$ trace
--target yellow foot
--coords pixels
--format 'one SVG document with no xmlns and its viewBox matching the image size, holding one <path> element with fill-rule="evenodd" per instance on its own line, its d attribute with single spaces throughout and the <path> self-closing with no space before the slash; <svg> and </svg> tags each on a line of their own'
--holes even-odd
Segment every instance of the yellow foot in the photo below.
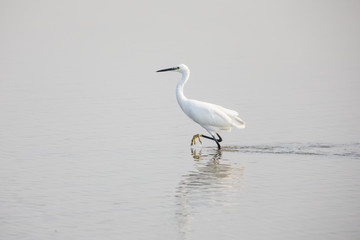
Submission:
<svg viewBox="0 0 360 240">
<path fill-rule="evenodd" d="M 195 135 L 194 135 L 191 141 L 191 145 L 197 144 L 196 143 L 196 138 L 198 138 L 200 143 L 202 144 L 200 137 L 201 137 L 201 134 L 197 134 Z"/>
</svg>

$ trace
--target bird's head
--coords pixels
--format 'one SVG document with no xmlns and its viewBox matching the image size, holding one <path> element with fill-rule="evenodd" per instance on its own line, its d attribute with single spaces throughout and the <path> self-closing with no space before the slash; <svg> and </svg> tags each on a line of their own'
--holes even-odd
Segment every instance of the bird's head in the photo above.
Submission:
<svg viewBox="0 0 360 240">
<path fill-rule="evenodd" d="M 163 69 L 161 70 L 156 71 L 158 72 L 163 72 L 168 71 L 181 72 L 179 73 L 189 72 L 189 68 L 184 64 L 182 64 L 175 66 L 175 67 Z"/>
</svg>

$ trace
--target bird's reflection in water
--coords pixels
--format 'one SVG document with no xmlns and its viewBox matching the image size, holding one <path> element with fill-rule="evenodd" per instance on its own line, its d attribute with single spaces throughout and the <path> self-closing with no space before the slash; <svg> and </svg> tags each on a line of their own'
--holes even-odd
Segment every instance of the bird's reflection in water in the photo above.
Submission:
<svg viewBox="0 0 360 240">
<path fill-rule="evenodd" d="M 235 198 L 241 186 L 244 175 L 244 167 L 238 159 L 235 161 L 231 161 L 228 159 L 224 159 L 222 150 L 206 149 L 199 150 L 191 149 L 191 153 L 194 160 L 194 169 L 184 175 L 183 175 L 176 192 L 177 209 L 176 214 L 180 233 L 182 239 L 188 239 L 188 234 L 191 230 L 191 224 L 198 211 L 204 211 L 204 208 L 211 211 L 211 207 L 218 206 L 229 206 L 239 204 L 239 199 Z"/>
</svg>

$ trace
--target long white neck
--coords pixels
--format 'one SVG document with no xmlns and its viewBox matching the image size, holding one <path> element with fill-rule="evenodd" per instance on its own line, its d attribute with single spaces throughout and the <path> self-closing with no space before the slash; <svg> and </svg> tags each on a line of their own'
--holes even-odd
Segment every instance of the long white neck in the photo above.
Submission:
<svg viewBox="0 0 360 240">
<path fill-rule="evenodd" d="M 187 100 L 183 92 L 184 86 L 188 80 L 190 75 L 190 70 L 185 70 L 187 71 L 180 72 L 182 73 L 182 77 L 177 84 L 176 91 L 176 95 L 178 103 L 183 110 L 184 110 L 184 104 Z"/>
</svg>

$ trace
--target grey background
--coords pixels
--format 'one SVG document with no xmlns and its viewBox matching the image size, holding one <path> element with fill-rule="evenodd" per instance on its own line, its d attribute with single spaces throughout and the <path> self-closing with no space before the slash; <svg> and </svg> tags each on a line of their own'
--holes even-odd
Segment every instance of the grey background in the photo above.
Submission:
<svg viewBox="0 0 360 240">
<path fill-rule="evenodd" d="M 306 140 L 310 138 L 322 141 L 358 141 L 359 98 L 360 46 L 359 13 L 360 4 L 356 1 L 187 1 L 178 2 L 158 1 L 129 2 L 121 1 L 65 1 L 59 2 L 37 1 L 2 1 L 1 12 L 1 101 L 2 113 L 17 106 L 17 100 L 22 97 L 32 111 L 41 111 L 38 101 L 50 103 L 43 108 L 50 108 L 52 98 L 65 98 L 75 104 L 84 96 L 100 102 L 104 97 L 118 94 L 125 98 L 140 99 L 144 108 L 159 107 L 169 112 L 163 122 L 181 118 L 179 125 L 185 122 L 173 101 L 173 91 L 178 76 L 161 76 L 154 74 L 155 70 L 183 63 L 187 64 L 193 72 L 185 92 L 189 97 L 212 102 L 237 110 L 248 123 L 248 130 L 243 132 L 246 138 L 253 140 L 251 136 L 261 134 L 276 140 Z M 125 104 L 119 103 L 124 115 L 120 123 L 126 124 L 128 109 Z M 61 119 L 65 114 L 60 111 L 55 113 Z M 48 93 L 44 97 L 36 94 L 44 91 Z M 137 113 L 142 116 L 151 114 L 151 112 Z M 139 119 L 135 124 L 147 124 Z M 91 94 L 96 89 L 97 95 Z"/>
<path fill-rule="evenodd" d="M 353 239 L 359 235 L 359 182 L 360 54 L 360 1 L 158 1 L 0 1 L 0 198 L 0 237 L 6 239 L 100 239 L 232 239 L 240 237 L 250 239 Z M 243 130 L 224 134 L 224 151 L 217 152 L 212 142 L 204 140 L 204 145 L 189 149 L 192 134 L 205 132 L 183 114 L 175 101 L 175 86 L 181 75 L 173 73 L 154 73 L 159 69 L 175 66 L 180 63 L 187 64 L 191 70 L 190 80 L 185 87 L 185 96 L 210 102 L 238 111 L 248 126 Z"/>
</svg>

